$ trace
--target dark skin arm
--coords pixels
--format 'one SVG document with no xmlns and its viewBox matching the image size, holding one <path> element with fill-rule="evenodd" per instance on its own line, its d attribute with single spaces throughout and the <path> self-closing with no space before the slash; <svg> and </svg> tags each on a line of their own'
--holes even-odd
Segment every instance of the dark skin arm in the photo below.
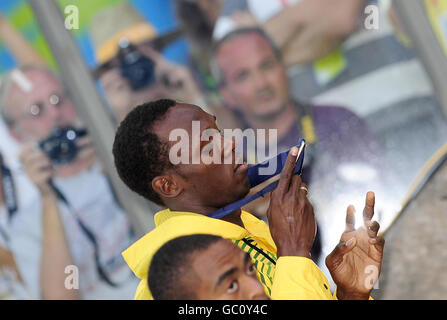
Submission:
<svg viewBox="0 0 447 320">
<path fill-rule="evenodd" d="M 280 180 L 277 188 L 271 194 L 271 199 L 267 214 L 272 237 L 277 247 L 277 257 L 288 256 L 298 256 L 310 258 L 310 253 L 314 240 L 316 232 L 316 224 L 313 207 L 307 198 L 307 192 L 300 187 L 305 187 L 299 175 L 293 175 L 298 149 L 294 146 L 289 153 L 286 163 L 280 175 Z"/>
<path fill-rule="evenodd" d="M 374 283 L 378 278 L 381 268 L 384 244 L 384 239 L 378 233 L 380 227 L 377 221 L 371 221 L 374 214 L 375 197 L 373 192 L 368 192 L 366 198 L 365 206 L 363 214 L 364 225 L 355 230 L 355 210 L 353 206 L 349 206 L 347 210 L 346 223 L 346 230 L 342 235 L 339 243 L 326 259 L 326 264 L 334 281 L 337 285 L 337 298 L 341 300 L 369 299 L 370 294 Z"/>
</svg>

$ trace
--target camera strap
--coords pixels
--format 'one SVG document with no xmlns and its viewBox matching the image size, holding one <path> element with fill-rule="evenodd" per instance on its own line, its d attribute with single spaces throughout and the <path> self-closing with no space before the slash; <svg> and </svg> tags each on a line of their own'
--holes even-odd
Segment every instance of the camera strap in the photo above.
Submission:
<svg viewBox="0 0 447 320">
<path fill-rule="evenodd" d="M 112 281 L 102 266 L 101 267 L 99 252 L 99 245 L 97 240 L 94 234 L 80 219 L 75 212 L 75 210 L 73 207 L 62 193 L 54 184 L 52 180 L 49 181 L 50 185 L 53 190 L 60 201 L 66 205 L 68 210 L 72 213 L 82 231 L 92 244 L 93 245 L 95 262 L 97 271 L 100 278 L 102 280 L 112 287 L 118 287 L 118 284 Z"/>
<path fill-rule="evenodd" d="M 2 175 L 2 181 L 1 181 L 3 189 L 3 195 L 5 200 L 5 204 L 8 214 L 8 220 L 10 221 L 15 213 L 17 212 L 18 208 L 18 204 L 16 192 L 11 170 L 4 164 L 3 159 L 0 158 L 0 168 Z"/>
<path fill-rule="evenodd" d="M 250 188 L 254 188 L 267 180 L 280 174 L 286 162 L 290 150 L 279 154 L 275 157 L 253 166 L 249 168 L 247 173 L 250 183 Z M 218 219 L 222 218 L 231 213 L 239 209 L 245 205 L 255 200 L 276 189 L 277 185 L 279 184 L 279 180 L 271 183 L 259 191 L 253 194 L 217 210 L 207 216 Z M 301 175 L 304 158 L 305 140 L 302 138 L 297 146 L 299 148 L 299 152 L 293 173 Z M 277 169 L 271 174 L 262 174 L 266 168 L 271 168 L 272 166 Z"/>
</svg>

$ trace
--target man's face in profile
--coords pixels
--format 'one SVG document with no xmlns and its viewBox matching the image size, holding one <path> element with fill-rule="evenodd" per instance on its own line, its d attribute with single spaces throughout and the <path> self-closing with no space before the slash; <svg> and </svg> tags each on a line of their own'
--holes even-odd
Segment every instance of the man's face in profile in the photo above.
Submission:
<svg viewBox="0 0 447 320">
<path fill-rule="evenodd" d="M 193 121 L 200 124 L 200 136 L 202 136 L 202 132 L 208 129 L 218 130 L 215 117 L 205 112 L 200 108 L 196 106 L 187 104 L 180 104 L 175 107 L 170 109 L 163 120 L 154 125 L 154 131 L 162 141 L 168 143 L 170 147 L 169 152 L 173 146 L 179 143 L 179 140 L 169 141 L 169 137 L 174 130 L 180 129 L 187 133 L 189 138 L 187 149 L 189 154 L 186 163 L 175 164 L 173 173 L 177 176 L 178 183 L 182 183 L 183 193 L 187 193 L 189 201 L 191 205 L 203 206 L 211 208 L 219 208 L 244 197 L 249 191 L 250 187 L 247 172 L 248 168 L 247 164 L 236 163 L 235 142 L 220 135 L 216 138 L 220 139 L 222 148 L 219 155 L 220 163 L 213 163 L 205 164 L 200 157 L 200 163 L 194 164 L 192 158 L 194 154 L 199 157 L 207 151 L 210 141 L 199 141 L 197 145 L 192 141 L 193 137 Z M 214 140 L 214 136 L 210 138 L 211 142 Z M 210 153 L 215 152 L 211 148 Z M 173 155 L 178 156 L 177 151 Z"/>
<path fill-rule="evenodd" d="M 194 290 L 196 299 L 201 300 L 263 300 L 268 299 L 263 287 L 258 278 L 256 270 L 249 255 L 236 246 L 231 241 L 225 239 L 221 239 L 205 250 L 194 253 L 190 259 L 195 276 L 199 279 Z"/>
<path fill-rule="evenodd" d="M 240 111 L 252 117 L 266 120 L 270 119 L 284 110 L 289 100 L 289 95 L 287 78 L 284 66 L 275 54 L 269 42 L 262 36 L 253 32 L 236 36 L 232 39 L 229 39 L 220 46 L 216 54 L 216 60 L 222 73 L 224 84 L 221 92 L 225 100 L 230 107 L 240 109 Z"/>
</svg>

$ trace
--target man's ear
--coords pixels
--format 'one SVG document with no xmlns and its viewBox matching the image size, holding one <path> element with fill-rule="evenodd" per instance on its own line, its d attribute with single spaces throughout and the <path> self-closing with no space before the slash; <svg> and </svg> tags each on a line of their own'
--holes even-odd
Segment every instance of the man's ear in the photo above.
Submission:
<svg viewBox="0 0 447 320">
<path fill-rule="evenodd" d="M 166 176 L 158 176 L 152 179 L 152 187 L 155 192 L 161 197 L 168 198 L 174 198 L 176 197 L 184 190 L 182 185 L 174 177 L 169 175 L 164 175 Z"/>
</svg>

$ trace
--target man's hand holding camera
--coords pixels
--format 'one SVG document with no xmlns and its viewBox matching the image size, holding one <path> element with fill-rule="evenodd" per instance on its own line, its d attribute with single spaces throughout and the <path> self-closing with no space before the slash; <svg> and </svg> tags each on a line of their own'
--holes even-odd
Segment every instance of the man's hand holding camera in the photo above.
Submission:
<svg viewBox="0 0 447 320">
<path fill-rule="evenodd" d="M 49 158 L 42 150 L 34 145 L 30 144 L 26 144 L 21 152 L 19 157 L 25 172 L 30 179 L 38 189 L 42 196 L 49 195 L 47 194 L 54 193 L 49 183 L 54 173 L 53 167 Z"/>
<path fill-rule="evenodd" d="M 20 154 L 19 157 L 25 172 L 33 183 L 38 189 L 42 196 L 53 195 L 54 190 L 52 188 L 50 182 L 53 176 L 68 176 L 92 165 L 97 162 L 97 156 L 91 138 L 88 136 L 78 137 L 74 142 L 76 147 L 73 151 L 72 160 L 67 161 L 64 157 L 68 156 L 64 154 L 53 154 L 54 159 L 51 159 L 49 155 L 37 145 L 29 143 L 25 145 Z"/>
</svg>

